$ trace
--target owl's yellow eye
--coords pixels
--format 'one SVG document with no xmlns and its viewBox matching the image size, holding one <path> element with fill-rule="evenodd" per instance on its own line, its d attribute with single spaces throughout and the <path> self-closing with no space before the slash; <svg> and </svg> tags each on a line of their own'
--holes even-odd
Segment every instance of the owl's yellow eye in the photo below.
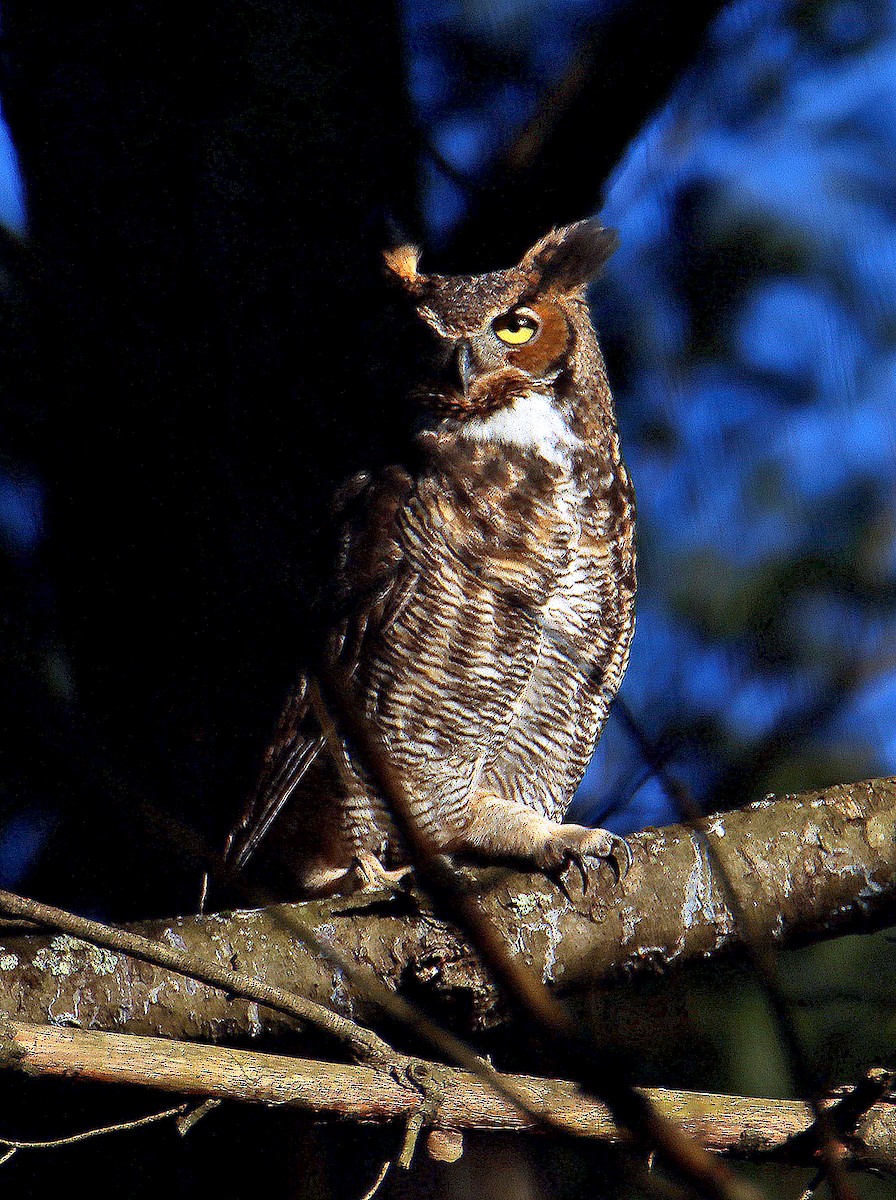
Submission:
<svg viewBox="0 0 896 1200">
<path fill-rule="evenodd" d="M 530 310 L 524 308 L 514 310 L 496 319 L 492 324 L 493 331 L 499 340 L 510 346 L 522 346 L 531 340 L 539 330 L 539 321 Z"/>
</svg>

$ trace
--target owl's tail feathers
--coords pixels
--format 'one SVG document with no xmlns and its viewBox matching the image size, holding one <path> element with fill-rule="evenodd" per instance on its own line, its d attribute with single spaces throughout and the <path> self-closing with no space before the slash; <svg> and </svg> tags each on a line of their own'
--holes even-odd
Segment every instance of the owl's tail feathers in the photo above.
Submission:
<svg viewBox="0 0 896 1200">
<path fill-rule="evenodd" d="M 324 747 L 326 740 L 323 733 L 315 737 L 299 736 L 293 729 L 291 737 L 277 739 L 274 744 L 280 746 L 280 752 L 274 756 L 238 822 L 228 835 L 221 857 L 218 871 L 204 872 L 201 882 L 198 912 L 204 913 L 211 884 L 226 886 L 246 865 Z"/>
<path fill-rule="evenodd" d="M 242 818 L 227 838 L 223 856 L 224 869 L 229 873 L 236 873 L 243 869 L 324 747 L 326 740 L 322 734 L 311 740 L 303 740 L 291 747 L 278 764 L 278 770 L 254 796 Z"/>
</svg>

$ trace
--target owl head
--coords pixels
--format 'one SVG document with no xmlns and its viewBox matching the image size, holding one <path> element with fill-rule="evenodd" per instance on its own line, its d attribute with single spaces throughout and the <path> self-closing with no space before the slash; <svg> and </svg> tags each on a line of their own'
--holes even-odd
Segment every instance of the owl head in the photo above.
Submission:
<svg viewBox="0 0 896 1200">
<path fill-rule="evenodd" d="M 584 297 L 585 286 L 601 269 L 617 245 L 616 234 L 590 219 L 552 231 L 531 248 L 516 267 L 475 276 L 445 276 L 418 272 L 419 249 L 405 244 L 385 253 L 387 271 L 412 302 L 427 336 L 425 382 L 417 391 L 417 399 L 440 415 L 458 418 L 487 416 L 532 393 L 560 393 L 581 390 L 575 376 L 585 366 L 594 366 L 599 354 Z"/>
</svg>

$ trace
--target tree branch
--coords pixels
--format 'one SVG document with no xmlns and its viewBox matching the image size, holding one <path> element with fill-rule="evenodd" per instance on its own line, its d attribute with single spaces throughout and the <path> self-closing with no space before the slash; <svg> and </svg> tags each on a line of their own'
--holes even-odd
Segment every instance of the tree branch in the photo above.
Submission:
<svg viewBox="0 0 896 1200">
<path fill-rule="evenodd" d="M 0 1065 L 32 1074 L 133 1085 L 186 1095 L 288 1107 L 363 1122 L 407 1121 L 419 1114 L 425 1129 L 462 1132 L 469 1130 L 539 1132 L 540 1125 L 471 1074 L 432 1063 L 431 1071 L 438 1076 L 440 1104 L 436 1112 L 428 1111 L 423 1094 L 376 1069 L 159 1039 L 7 1022 L 0 1039 Z M 672 1119 L 707 1150 L 736 1157 L 806 1166 L 815 1162 L 812 1142 L 803 1136 L 813 1123 L 810 1105 L 800 1101 L 755 1098 L 652 1088 L 642 1091 L 665 1117 Z M 554 1128 L 561 1125 L 574 1135 L 617 1144 L 626 1140 L 604 1105 L 584 1096 L 575 1084 L 560 1080 L 514 1075 L 502 1076 L 508 1089 L 524 1097 L 533 1112 L 550 1111 Z M 896 1103 L 881 1099 L 860 1115 L 854 1130 L 844 1139 L 846 1166 L 869 1167 L 896 1173 Z M 843 1101 L 832 1095 L 824 1103 L 832 1108 Z"/>
<path fill-rule="evenodd" d="M 145 923 L 139 932 L 155 942 L 311 1000 L 353 1020 L 371 1024 L 380 1018 L 376 1005 L 351 983 L 344 971 L 307 947 L 289 925 L 303 929 L 398 992 L 427 993 L 441 1018 L 466 1031 L 500 1024 L 505 1015 L 495 990 L 460 933 L 428 912 L 416 898 L 360 897 Z M 617 883 L 606 866 L 593 868 L 587 894 L 570 902 L 548 878 L 491 869 L 480 873 L 478 902 L 514 954 L 561 994 L 595 982 L 739 951 L 743 940 L 705 855 L 687 825 L 645 831 L 631 839 L 635 862 L 625 879 Z M 785 947 L 881 926 L 896 913 L 896 780 L 877 780 L 759 802 L 745 809 L 712 817 L 701 823 L 752 918 L 750 935 Z M 11 1019 L 217 1041 L 230 1037 L 294 1031 L 294 1021 L 245 999 L 118 951 L 98 949 L 68 935 L 6 934 L 0 940 L 0 1006 Z"/>
</svg>

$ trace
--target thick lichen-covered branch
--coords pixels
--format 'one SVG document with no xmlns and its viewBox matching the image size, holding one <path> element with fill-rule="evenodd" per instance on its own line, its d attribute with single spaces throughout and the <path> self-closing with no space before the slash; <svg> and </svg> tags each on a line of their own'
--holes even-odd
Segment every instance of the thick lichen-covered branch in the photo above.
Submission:
<svg viewBox="0 0 896 1200">
<path fill-rule="evenodd" d="M 570 898 L 547 877 L 492 870 L 480 875 L 478 903 L 514 953 L 558 992 L 570 992 L 590 983 L 737 951 L 744 937 L 725 900 L 726 893 L 700 839 L 685 825 L 642 832 L 631 839 L 634 864 L 619 882 L 607 865 L 592 869 L 587 892 Z M 475 957 L 456 930 L 410 898 L 355 898 L 148 922 L 138 927 L 143 935 L 312 999 L 364 1024 L 375 1024 L 379 1014 L 362 987 L 308 944 L 335 945 L 342 958 L 396 990 L 429 997 L 442 1018 L 465 1030 L 486 1028 L 504 1019 L 500 1000 Z M 741 810 L 709 818 L 701 824 L 750 918 L 750 936 L 786 946 L 887 924 L 896 914 L 896 780 L 874 780 L 801 795 L 769 798 Z M 93 947 L 66 934 L 0 933 L 0 1007 L 11 1019 L 208 1040 L 295 1030 L 295 1023 L 258 1004 L 118 952 Z"/>
</svg>

